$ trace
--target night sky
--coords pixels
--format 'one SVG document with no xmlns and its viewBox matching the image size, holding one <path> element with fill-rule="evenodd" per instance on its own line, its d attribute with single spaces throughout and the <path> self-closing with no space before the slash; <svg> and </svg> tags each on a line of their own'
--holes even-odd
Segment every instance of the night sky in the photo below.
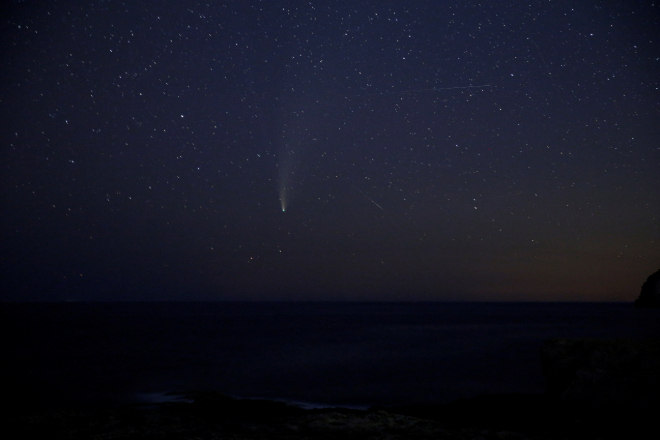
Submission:
<svg viewBox="0 0 660 440">
<path fill-rule="evenodd" d="M 660 267 L 660 9 L 651 1 L 268 1 L 92 1 L 13 1 L 3 7 L 2 27 L 0 199 L 1 214 L 0 300 L 518 300 L 633 301 L 646 277 Z"/>
</svg>

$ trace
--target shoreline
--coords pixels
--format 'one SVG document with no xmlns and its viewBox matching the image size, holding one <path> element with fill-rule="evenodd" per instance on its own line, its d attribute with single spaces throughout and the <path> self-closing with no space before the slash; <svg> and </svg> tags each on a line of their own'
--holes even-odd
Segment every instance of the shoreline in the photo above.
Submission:
<svg viewBox="0 0 660 440">
<path fill-rule="evenodd" d="M 267 401 L 285 405 L 305 410 L 341 409 L 349 410 L 366 411 L 376 407 L 398 407 L 407 405 L 390 405 L 349 403 L 343 402 L 331 403 L 296 399 L 284 397 L 248 396 L 235 395 L 217 391 L 164 391 L 160 392 L 136 393 L 137 398 L 131 402 L 126 402 L 126 405 L 181 403 L 193 403 L 197 395 L 211 394 L 220 396 L 237 401 L 243 401 L 247 402 L 254 401 Z"/>
</svg>

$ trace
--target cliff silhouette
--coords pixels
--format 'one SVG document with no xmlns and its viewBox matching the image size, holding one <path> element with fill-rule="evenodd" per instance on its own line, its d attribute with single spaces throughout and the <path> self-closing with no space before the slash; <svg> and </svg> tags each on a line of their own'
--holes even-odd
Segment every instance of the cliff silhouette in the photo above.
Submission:
<svg viewBox="0 0 660 440">
<path fill-rule="evenodd" d="M 660 269 L 649 276 L 642 286 L 640 294 L 635 303 L 636 307 L 656 308 L 660 307 Z"/>
</svg>

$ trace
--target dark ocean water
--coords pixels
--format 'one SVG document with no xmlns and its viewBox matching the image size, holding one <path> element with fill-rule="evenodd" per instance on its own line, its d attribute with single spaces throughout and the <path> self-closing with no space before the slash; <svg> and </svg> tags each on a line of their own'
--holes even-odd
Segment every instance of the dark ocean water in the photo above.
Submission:
<svg viewBox="0 0 660 440">
<path fill-rule="evenodd" d="M 576 303 L 120 303 L 61 303 L 57 304 L 0 304 L 3 327 L 3 373 L 5 396 L 18 404 L 27 403 L 53 406 L 132 401 L 166 392 L 212 390 L 240 397 L 262 397 L 314 403 L 367 406 L 424 402 L 440 402 L 487 393 L 542 391 L 544 387 L 539 353 L 543 341 L 552 338 L 627 338 L 656 337 L 660 328 L 659 310 L 636 310 L 630 304 Z"/>
</svg>

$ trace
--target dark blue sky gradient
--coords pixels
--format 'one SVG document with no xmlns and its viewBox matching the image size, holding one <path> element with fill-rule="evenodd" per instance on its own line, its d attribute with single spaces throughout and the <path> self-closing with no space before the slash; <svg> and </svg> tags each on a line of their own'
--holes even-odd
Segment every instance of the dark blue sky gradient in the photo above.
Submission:
<svg viewBox="0 0 660 440">
<path fill-rule="evenodd" d="M 117 2 L 117 1 L 12 2 L 3 10 L 2 129 L 0 298 L 16 300 L 291 299 L 315 300 L 633 300 L 646 276 L 660 267 L 660 19 L 654 2 L 547 1 L 515 2 L 419 1 L 408 2 L 354 1 Z"/>
</svg>

